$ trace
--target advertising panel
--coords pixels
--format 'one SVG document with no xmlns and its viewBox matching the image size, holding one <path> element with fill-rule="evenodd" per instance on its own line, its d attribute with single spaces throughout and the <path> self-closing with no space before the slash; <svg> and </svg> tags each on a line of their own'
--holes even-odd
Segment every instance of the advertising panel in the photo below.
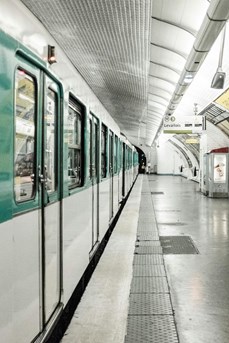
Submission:
<svg viewBox="0 0 229 343">
<path fill-rule="evenodd" d="M 213 176 L 214 180 L 214 183 L 225 183 L 226 181 L 226 155 L 220 154 L 216 154 L 218 155 L 214 155 L 214 172 Z"/>
</svg>

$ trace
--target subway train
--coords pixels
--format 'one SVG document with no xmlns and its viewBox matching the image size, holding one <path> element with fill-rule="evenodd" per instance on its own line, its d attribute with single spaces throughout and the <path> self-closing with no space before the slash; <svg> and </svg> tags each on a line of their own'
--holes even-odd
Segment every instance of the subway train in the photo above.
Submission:
<svg viewBox="0 0 229 343">
<path fill-rule="evenodd" d="M 118 126 L 62 51 L 38 20 L 19 2 L 3 0 L 1 4 L 0 23 L 0 163 L 0 269 L 1 276 L 0 289 L 0 332 L 1 342 L 8 343 L 45 342 L 101 244 L 138 174 L 138 153 L 121 132 Z"/>
</svg>

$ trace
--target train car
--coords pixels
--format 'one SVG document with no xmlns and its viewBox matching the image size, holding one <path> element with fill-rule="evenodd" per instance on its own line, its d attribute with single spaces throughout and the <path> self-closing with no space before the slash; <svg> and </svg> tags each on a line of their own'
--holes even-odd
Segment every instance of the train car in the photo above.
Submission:
<svg viewBox="0 0 229 343">
<path fill-rule="evenodd" d="M 45 342 L 96 252 L 120 208 L 120 204 L 127 195 L 137 175 L 137 154 L 134 148 L 127 140 L 123 140 L 118 126 L 67 58 L 64 53 L 37 19 L 18 1 L 2 0 L 0 16 L 0 100 L 0 270 L 1 274 L 0 293 L 0 335 L 3 343 Z"/>
</svg>

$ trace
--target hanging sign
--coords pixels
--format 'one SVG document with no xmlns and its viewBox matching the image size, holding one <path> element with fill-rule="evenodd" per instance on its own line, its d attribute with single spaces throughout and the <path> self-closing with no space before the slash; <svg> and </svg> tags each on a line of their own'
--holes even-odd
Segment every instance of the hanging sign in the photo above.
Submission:
<svg viewBox="0 0 229 343">
<path fill-rule="evenodd" d="M 185 116 L 179 117 L 171 116 L 167 116 L 164 120 L 164 128 L 163 132 L 167 134 L 182 134 L 186 133 L 187 134 L 196 133 L 200 133 L 203 131 L 204 127 L 204 121 L 205 117 L 199 116 Z"/>
</svg>

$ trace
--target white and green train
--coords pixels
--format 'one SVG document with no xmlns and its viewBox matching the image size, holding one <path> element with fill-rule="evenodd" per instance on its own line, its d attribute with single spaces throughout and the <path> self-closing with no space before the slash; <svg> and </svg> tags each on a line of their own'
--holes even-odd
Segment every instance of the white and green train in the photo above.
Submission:
<svg viewBox="0 0 229 343">
<path fill-rule="evenodd" d="M 68 303 L 77 285 L 82 278 L 120 208 L 120 203 L 127 195 L 138 173 L 138 155 L 136 149 L 120 134 L 120 129 L 86 83 L 39 21 L 17 0 L 1 0 L 0 9 L 0 238 L 0 341 L 6 343 L 42 342 L 46 340 L 56 322 Z M 55 46 L 58 63 L 50 64 L 47 60 L 49 46 Z"/>
</svg>

